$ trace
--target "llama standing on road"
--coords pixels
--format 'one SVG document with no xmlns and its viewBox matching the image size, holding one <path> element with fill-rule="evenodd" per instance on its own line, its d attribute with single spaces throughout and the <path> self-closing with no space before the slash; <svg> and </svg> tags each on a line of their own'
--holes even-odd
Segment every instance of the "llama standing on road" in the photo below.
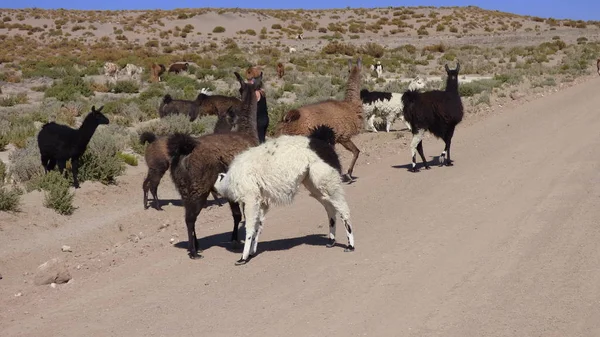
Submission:
<svg viewBox="0 0 600 337">
<path fill-rule="evenodd" d="M 353 231 L 350 221 L 350 213 L 341 183 L 341 165 L 335 149 L 336 136 L 330 127 L 322 125 L 312 130 L 308 136 L 282 136 L 268 141 L 260 146 L 249 149 L 235 157 L 226 174 L 221 172 L 214 186 L 218 193 L 235 202 L 242 204 L 246 220 L 246 237 L 242 258 L 235 263 L 239 265 L 244 264 L 256 253 L 259 237 L 263 227 L 266 214 L 271 206 L 291 204 L 301 185 L 305 186 L 312 196 L 324 206 L 328 216 L 329 228 L 329 240 L 327 247 L 335 246 L 336 216 L 339 214 L 345 226 L 348 240 L 347 252 L 355 250 Z"/>
<path fill-rule="evenodd" d="M 71 159 L 71 168 L 73 176 L 74 187 L 79 188 L 78 176 L 79 160 L 85 151 L 89 142 L 99 125 L 105 124 L 109 124 L 109 120 L 105 115 L 101 113 L 103 106 L 97 110 L 92 105 L 92 110 L 85 118 L 79 129 L 74 129 L 68 126 L 50 122 L 43 125 L 39 133 L 37 138 L 41 156 L 41 160 L 46 172 L 51 171 L 57 164 L 61 174 L 63 174 L 67 160 Z"/>
<path fill-rule="evenodd" d="M 599 76 L 600 74 L 600 57 L 597 61 L 597 69 Z"/>
<path fill-rule="evenodd" d="M 374 120 L 376 116 L 384 118 L 386 122 L 386 132 L 389 132 L 391 125 L 398 116 L 410 131 L 411 128 L 404 118 L 403 113 L 402 94 L 400 93 L 373 91 L 362 89 L 360 94 L 366 119 L 367 119 L 367 128 L 376 133 L 378 132 L 374 125 Z M 417 90 L 425 88 L 425 82 L 422 78 L 417 76 L 410 82 L 408 89 L 411 90 Z"/>
<path fill-rule="evenodd" d="M 354 167 L 359 155 L 360 151 L 352 141 L 351 138 L 359 133 L 363 126 L 363 105 L 360 97 L 361 75 L 362 63 L 360 57 L 357 61 L 356 66 L 352 67 L 352 61 L 348 59 L 349 71 L 349 76 L 346 87 L 345 99 L 341 100 L 327 100 L 303 106 L 286 113 L 276 127 L 276 135 L 306 135 L 310 134 L 311 130 L 320 125 L 328 125 L 334 129 L 336 136 L 336 142 L 340 144 L 353 154 L 353 159 L 346 174 L 343 179 L 348 182 L 353 182 L 354 178 L 352 175 Z"/>
<path fill-rule="evenodd" d="M 216 133 L 194 138 L 188 135 L 177 133 L 168 138 L 167 147 L 171 163 L 170 167 L 172 180 L 182 198 L 185 210 L 185 218 L 188 234 L 188 256 L 193 259 L 201 257 L 198 253 L 196 230 L 196 221 L 219 174 L 227 171 L 229 165 L 235 156 L 249 148 L 259 144 L 256 119 L 257 111 L 257 98 L 255 92 L 262 84 L 262 74 L 251 84 L 244 81 L 240 74 L 236 72 L 235 75 L 242 88 L 242 103 L 237 112 L 237 132 Z M 230 201 L 230 206 L 234 223 L 231 241 L 237 242 L 237 234 L 242 215 L 238 204 Z"/>
<path fill-rule="evenodd" d="M 430 168 L 425 158 L 423 150 L 422 141 L 425 131 L 431 132 L 435 137 L 443 139 L 445 143 L 445 147 L 440 156 L 440 165 L 453 166 L 450 156 L 450 148 L 452 139 L 456 125 L 461 122 L 464 114 L 462 102 L 458 90 L 458 76 L 461 65 L 457 63 L 456 69 L 452 70 L 446 64 L 445 68 L 447 75 L 446 87 L 444 91 L 436 90 L 421 93 L 414 90 L 409 90 L 404 93 L 402 97 L 402 101 L 404 106 L 404 118 L 410 125 L 413 136 L 411 144 L 412 164 L 412 171 L 417 173 L 416 162 L 416 152 L 418 152 L 426 169 Z"/>
</svg>

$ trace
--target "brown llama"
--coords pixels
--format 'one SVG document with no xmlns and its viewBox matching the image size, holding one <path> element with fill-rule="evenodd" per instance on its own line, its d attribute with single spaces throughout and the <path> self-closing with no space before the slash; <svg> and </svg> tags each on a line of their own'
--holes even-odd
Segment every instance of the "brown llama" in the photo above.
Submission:
<svg viewBox="0 0 600 337">
<path fill-rule="evenodd" d="M 280 61 L 277 65 L 277 73 L 279 78 L 281 79 L 285 74 L 285 69 L 282 63 Z"/>
<path fill-rule="evenodd" d="M 189 63 L 185 62 L 187 63 L 176 63 L 171 65 L 168 70 L 169 73 L 173 72 L 174 73 L 179 73 L 182 71 L 188 71 L 189 65 Z"/>
<path fill-rule="evenodd" d="M 191 121 L 203 116 L 214 115 L 218 116 L 219 114 L 227 112 L 229 108 L 238 108 L 241 104 L 241 100 L 233 96 L 215 95 L 210 95 L 200 92 L 195 100 L 183 100 L 173 99 L 169 94 L 165 95 L 161 104 L 159 107 L 159 115 L 161 118 L 173 114 L 184 114 L 189 116 Z"/>
<path fill-rule="evenodd" d="M 363 123 L 363 106 L 360 95 L 362 62 L 360 57 L 357 61 L 356 66 L 352 67 L 352 61 L 349 59 L 349 76 L 346 89 L 345 98 L 342 100 L 334 100 L 332 99 L 306 105 L 288 112 L 283 117 L 276 127 L 275 135 L 308 135 L 312 129 L 320 125 L 327 125 L 334 129 L 336 136 L 336 143 L 338 143 L 348 150 L 353 153 L 353 158 L 347 172 L 344 176 L 344 181 L 351 183 L 355 179 L 352 175 L 354 167 L 359 155 L 360 151 L 350 139 L 361 131 Z"/>
<path fill-rule="evenodd" d="M 185 220 L 188 232 L 188 256 L 193 259 L 203 257 L 198 254 L 197 239 L 195 228 L 196 221 L 216 181 L 219 174 L 227 171 L 229 165 L 236 155 L 251 147 L 259 145 L 256 119 L 257 109 L 257 98 L 255 92 L 260 86 L 262 82 L 262 74 L 252 83 L 246 83 L 239 73 L 234 72 L 242 88 L 242 102 L 237 111 L 237 132 L 216 133 L 194 138 L 188 135 L 177 133 L 169 137 L 167 145 L 168 152 L 171 159 L 171 177 L 182 198 L 185 210 Z M 239 203 L 229 202 L 234 222 L 234 228 L 231 239 L 235 244 L 238 240 L 238 227 L 242 216 Z"/>
<path fill-rule="evenodd" d="M 151 82 L 155 83 L 161 81 L 161 77 L 164 73 L 166 70 L 165 66 L 162 64 L 153 63 L 150 68 Z"/>
<path fill-rule="evenodd" d="M 148 203 L 148 191 L 152 193 L 154 204 L 154 208 L 157 210 L 163 210 L 160 204 L 157 194 L 158 185 L 159 185 L 162 178 L 170 166 L 170 158 L 168 154 L 167 146 L 168 136 L 157 137 L 153 132 L 143 132 L 140 136 L 140 143 L 143 145 L 148 143 L 145 150 L 145 160 L 148 167 L 148 172 L 143 183 L 143 201 L 144 209 L 148 209 L 150 205 Z M 214 190 L 211 194 L 220 207 L 222 204 Z"/>
<path fill-rule="evenodd" d="M 600 57 L 597 61 L 597 71 L 600 76 Z"/>
</svg>

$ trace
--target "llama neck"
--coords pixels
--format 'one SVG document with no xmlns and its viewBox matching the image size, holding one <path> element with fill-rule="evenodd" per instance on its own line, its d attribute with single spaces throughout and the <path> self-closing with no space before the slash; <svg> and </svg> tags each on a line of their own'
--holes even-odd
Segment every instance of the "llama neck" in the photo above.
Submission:
<svg viewBox="0 0 600 337">
<path fill-rule="evenodd" d="M 357 68 L 353 68 L 348 79 L 346 89 L 345 97 L 345 101 L 361 101 L 360 94 L 360 72 Z"/>
<path fill-rule="evenodd" d="M 78 136 L 78 141 L 77 146 L 79 150 L 85 150 L 94 133 L 98 126 L 98 125 L 93 118 L 94 117 L 88 116 L 83 122 L 79 129 L 77 130 Z"/>
<path fill-rule="evenodd" d="M 246 91 L 243 94 L 242 101 L 239 112 L 238 121 L 238 131 L 248 135 L 254 138 L 258 141 L 257 122 L 257 103 L 256 94 L 254 90 Z"/>
<path fill-rule="evenodd" d="M 458 92 L 458 81 L 456 80 L 451 80 L 449 76 L 446 83 L 446 87 L 445 91 L 448 92 Z"/>
</svg>

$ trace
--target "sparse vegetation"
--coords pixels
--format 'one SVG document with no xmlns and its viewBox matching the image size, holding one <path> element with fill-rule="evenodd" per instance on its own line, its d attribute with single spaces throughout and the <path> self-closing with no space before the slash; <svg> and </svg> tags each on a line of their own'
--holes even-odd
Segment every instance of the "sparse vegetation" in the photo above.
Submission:
<svg viewBox="0 0 600 337">
<path fill-rule="evenodd" d="M 263 65 L 266 78 L 265 86 L 271 122 L 269 132 L 284 113 L 297 106 L 333 97 L 340 98 L 344 93 L 348 58 L 362 56 L 365 67 L 363 86 L 373 90 L 404 91 L 407 83 L 397 79 L 417 76 L 444 76 L 443 65 L 461 61 L 461 74 L 489 76 L 494 78 L 461 83 L 460 92 L 474 111 L 511 98 L 506 95 L 519 86 L 519 90 L 543 91 L 587 73 L 600 53 L 600 46 L 585 30 L 600 28 L 597 22 L 521 16 L 469 7 L 459 9 L 422 7 L 424 8 L 354 9 L 327 11 L 297 10 L 259 12 L 270 22 L 235 30 L 224 20 L 221 25 L 203 30 L 184 21 L 169 25 L 167 20 L 184 20 L 195 17 L 208 9 L 191 9 L 155 12 L 141 12 L 125 24 L 112 24 L 108 35 L 98 28 L 116 20 L 115 13 L 102 13 L 93 20 L 84 16 L 69 17 L 66 11 L 50 12 L 36 9 L 35 16 L 50 20 L 39 26 L 26 20 L 34 14 L 6 10 L 1 19 L 0 81 L 6 86 L 18 84 L 0 94 L 0 107 L 11 113 L 0 116 L 0 150 L 6 149 L 11 142 L 18 148 L 10 157 L 11 176 L 18 184 L 35 185 L 44 176 L 34 139 L 40 124 L 52 120 L 73 126 L 78 123 L 82 112 L 94 104 L 103 104 L 112 124 L 96 136 L 82 161 L 81 179 L 113 183 L 128 165 L 137 165 L 137 156 L 128 152 L 144 153 L 137 138 L 140 131 L 149 130 L 161 135 L 177 131 L 197 135 L 212 131 L 213 116 L 191 123 L 183 116 L 172 116 L 151 122 L 164 95 L 168 93 L 175 98 L 195 99 L 201 88 L 208 88 L 215 93 L 238 96 L 238 85 L 232 73 L 256 64 Z M 528 31 L 536 35 L 535 42 L 468 45 L 472 39 L 504 32 L 516 34 Z M 103 76 L 104 62 L 113 62 L 122 67 L 129 63 L 145 67 L 141 80 L 118 77 L 118 81 Z M 149 84 L 149 65 L 153 63 L 168 65 L 177 62 L 191 62 L 187 73 L 161 75 L 161 82 Z M 52 205 L 68 205 L 69 193 L 56 188 L 52 195 Z M 383 78 L 373 78 L 367 68 L 379 60 L 385 68 Z M 301 33 L 312 42 L 301 47 L 284 41 Z M 285 77 L 276 81 L 275 68 L 280 61 L 285 65 Z M 452 35 L 452 42 L 435 43 L 437 35 Z M 224 8 L 220 14 L 237 15 L 238 11 Z M 413 40 L 410 44 L 398 45 L 396 38 Z M 427 88 L 439 88 L 442 82 L 430 81 Z M 296 47 L 297 53 L 289 53 L 289 46 Z M 50 187 L 43 189 L 50 199 Z M 43 91 L 44 99 L 40 106 L 39 97 Z M 137 38 L 148 32 L 148 38 Z M 5 185 L 3 191 L 13 191 Z"/>
</svg>

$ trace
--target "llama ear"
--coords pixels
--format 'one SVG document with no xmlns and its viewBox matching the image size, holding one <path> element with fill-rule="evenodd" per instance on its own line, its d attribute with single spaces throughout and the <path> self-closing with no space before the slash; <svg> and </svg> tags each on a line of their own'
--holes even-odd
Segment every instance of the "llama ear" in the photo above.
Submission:
<svg viewBox="0 0 600 337">
<path fill-rule="evenodd" d="M 105 106 L 101 106 L 98 110 L 95 111 L 97 112 L 101 112 L 104 107 Z"/>
<path fill-rule="evenodd" d="M 460 64 L 457 60 L 457 65 L 456 70 L 457 74 L 460 70 Z"/>
<path fill-rule="evenodd" d="M 348 61 L 348 66 L 350 72 L 352 69 L 352 61 L 350 58 Z"/>
<path fill-rule="evenodd" d="M 360 70 L 362 67 L 362 60 L 360 56 L 357 61 L 357 66 Z"/>
<path fill-rule="evenodd" d="M 244 82 L 243 78 L 241 76 L 238 72 L 234 72 L 235 75 L 238 80 L 243 87 Z"/>
<path fill-rule="evenodd" d="M 445 68 L 446 72 L 449 72 L 450 70 L 447 64 L 446 63 Z"/>
<path fill-rule="evenodd" d="M 91 109 L 92 112 L 96 112 L 95 105 L 93 105 Z M 65 105 L 61 106 L 62 107 Z"/>
</svg>

